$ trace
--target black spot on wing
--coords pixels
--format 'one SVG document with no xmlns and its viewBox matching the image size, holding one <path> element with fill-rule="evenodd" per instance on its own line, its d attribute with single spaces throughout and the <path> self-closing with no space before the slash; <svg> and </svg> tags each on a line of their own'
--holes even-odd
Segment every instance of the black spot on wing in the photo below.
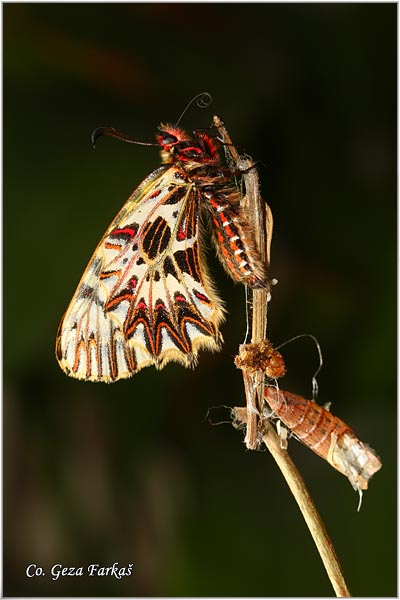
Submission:
<svg viewBox="0 0 400 600">
<path fill-rule="evenodd" d="M 182 272 L 190 274 L 194 280 L 199 282 L 201 281 L 198 267 L 197 254 L 197 243 L 192 246 L 184 250 L 181 250 L 174 253 L 174 258 L 177 264 Z"/>
<path fill-rule="evenodd" d="M 179 280 L 178 275 L 173 262 L 170 256 L 166 256 L 164 260 L 163 267 L 163 271 L 165 278 L 169 274 L 170 274 L 177 279 Z"/>
<path fill-rule="evenodd" d="M 82 283 L 78 291 L 78 299 L 83 300 L 88 300 L 92 302 L 93 302 L 99 306 L 104 306 L 104 304 L 99 298 L 97 292 L 93 287 L 88 285 L 84 283 Z"/>
<path fill-rule="evenodd" d="M 182 200 L 185 196 L 187 192 L 186 188 L 181 186 L 175 186 L 173 183 L 168 189 L 170 193 L 170 194 L 167 200 L 165 200 L 163 204 L 168 205 L 172 205 L 176 204 Z"/>
<path fill-rule="evenodd" d="M 142 244 L 143 250 L 150 260 L 153 260 L 167 248 L 171 238 L 171 230 L 166 220 L 160 216 L 152 222 L 148 223 L 145 229 Z"/>
<path fill-rule="evenodd" d="M 81 299 L 90 298 L 94 292 L 94 288 L 84 283 L 79 287 L 78 297 Z"/>
</svg>

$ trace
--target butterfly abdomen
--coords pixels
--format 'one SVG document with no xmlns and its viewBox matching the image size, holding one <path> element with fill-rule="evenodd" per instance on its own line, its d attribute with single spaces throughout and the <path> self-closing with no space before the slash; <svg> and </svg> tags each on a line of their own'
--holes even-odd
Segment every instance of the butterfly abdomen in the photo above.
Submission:
<svg viewBox="0 0 400 600">
<path fill-rule="evenodd" d="M 213 233 L 217 252 L 222 263 L 227 272 L 235 281 L 253 288 L 264 288 L 268 286 L 266 267 L 262 261 L 255 247 L 254 236 L 248 223 L 238 206 L 224 199 L 220 200 L 216 196 L 208 198 L 207 208 L 211 214 L 213 225 Z"/>
</svg>

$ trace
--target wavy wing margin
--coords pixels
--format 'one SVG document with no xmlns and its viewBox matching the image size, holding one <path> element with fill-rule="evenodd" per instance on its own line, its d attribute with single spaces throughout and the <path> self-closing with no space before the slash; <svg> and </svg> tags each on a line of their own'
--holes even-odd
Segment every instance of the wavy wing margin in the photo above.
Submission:
<svg viewBox="0 0 400 600">
<path fill-rule="evenodd" d="M 222 340 L 219 327 L 224 318 L 224 309 L 208 274 L 199 243 L 199 196 L 184 170 L 177 167 L 163 166 L 148 176 L 129 198 L 102 238 L 87 267 L 59 327 L 56 344 L 56 355 L 62 369 L 70 376 L 83 380 L 110 382 L 131 376 L 149 364 L 161 370 L 169 361 L 177 361 L 186 366 L 195 366 L 199 349 L 219 350 Z"/>
</svg>

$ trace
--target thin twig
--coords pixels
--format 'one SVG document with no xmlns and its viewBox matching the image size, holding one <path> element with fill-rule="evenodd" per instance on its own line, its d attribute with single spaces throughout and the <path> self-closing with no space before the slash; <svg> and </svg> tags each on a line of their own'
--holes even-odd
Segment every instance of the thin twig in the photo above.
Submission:
<svg viewBox="0 0 400 600">
<path fill-rule="evenodd" d="M 261 433 L 262 442 L 266 445 L 280 469 L 301 511 L 313 538 L 337 597 L 351 597 L 348 589 L 334 548 L 316 508 L 301 476 L 288 454 L 280 445 L 280 439 L 269 423 L 262 417 L 264 400 L 264 375 L 261 370 L 254 375 L 242 368 L 247 405 L 247 409 L 241 409 L 242 418 L 239 417 L 239 409 L 234 409 L 241 421 L 246 422 L 247 430 L 245 442 L 248 448 L 255 449 L 258 445 L 258 438 Z M 256 244 L 261 256 L 269 267 L 269 252 L 272 235 L 272 214 L 267 204 L 263 202 L 260 196 L 257 171 L 252 161 L 239 155 L 230 138 L 223 124 L 218 117 L 214 117 L 214 125 L 218 128 L 220 137 L 225 146 L 228 158 L 237 170 L 242 171 L 246 190 L 244 204 L 252 229 L 256 235 Z M 269 289 L 252 290 L 253 307 L 252 314 L 252 343 L 260 342 L 266 338 L 267 312 Z"/>
<path fill-rule="evenodd" d="M 262 440 L 274 458 L 282 473 L 298 505 L 313 538 L 333 588 L 337 597 L 350 597 L 351 595 L 347 587 L 341 567 L 333 545 L 329 537 L 323 522 L 309 493 L 301 475 L 291 459 L 287 451 L 281 448 L 279 438 L 270 424 L 267 430 L 264 434 Z"/>
</svg>

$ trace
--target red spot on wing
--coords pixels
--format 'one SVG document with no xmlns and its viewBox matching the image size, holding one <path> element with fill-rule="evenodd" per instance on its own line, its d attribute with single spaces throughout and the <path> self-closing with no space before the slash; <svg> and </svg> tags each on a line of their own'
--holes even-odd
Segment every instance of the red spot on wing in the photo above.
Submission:
<svg viewBox="0 0 400 600">
<path fill-rule="evenodd" d="M 136 230 L 133 229 L 129 227 L 124 227 L 126 228 L 117 229 L 113 230 L 110 235 L 116 236 L 120 236 L 122 235 L 126 236 L 133 237 L 136 235 Z"/>
<path fill-rule="evenodd" d="M 187 235 L 187 233 L 185 229 L 179 229 L 177 235 L 177 239 L 180 241 L 182 241 L 186 239 Z"/>
<path fill-rule="evenodd" d="M 208 304 L 210 304 L 210 302 L 209 298 L 200 292 L 199 292 L 195 290 L 194 291 L 195 296 L 199 299 L 199 300 Z"/>
<path fill-rule="evenodd" d="M 133 277 L 128 281 L 127 286 L 130 290 L 134 290 L 137 286 L 138 281 L 136 277 Z"/>
</svg>

